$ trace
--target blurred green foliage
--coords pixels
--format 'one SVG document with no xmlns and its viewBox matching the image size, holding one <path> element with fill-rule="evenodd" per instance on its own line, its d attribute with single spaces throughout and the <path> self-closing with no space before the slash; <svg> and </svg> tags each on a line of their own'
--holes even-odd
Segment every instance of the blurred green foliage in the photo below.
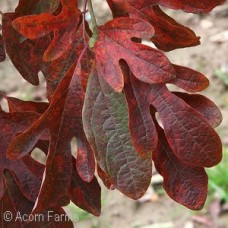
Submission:
<svg viewBox="0 0 228 228">
<path fill-rule="evenodd" d="M 220 69 L 217 69 L 215 72 L 215 76 L 221 80 L 223 84 L 226 84 L 224 85 L 228 86 L 228 72 L 224 71 Z"/>
<path fill-rule="evenodd" d="M 209 179 L 208 188 L 209 186 L 209 194 L 217 194 L 220 199 L 225 201 L 228 202 L 228 147 L 224 147 L 223 154 L 223 158 L 221 162 L 216 166 L 207 170 L 207 172 Z"/>
</svg>

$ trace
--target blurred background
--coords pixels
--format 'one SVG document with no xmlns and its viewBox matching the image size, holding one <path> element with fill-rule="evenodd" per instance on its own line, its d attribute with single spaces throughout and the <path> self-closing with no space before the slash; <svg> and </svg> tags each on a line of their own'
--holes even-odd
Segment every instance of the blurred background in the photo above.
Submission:
<svg viewBox="0 0 228 228">
<path fill-rule="evenodd" d="M 210 81 L 210 85 L 203 93 L 218 105 L 223 115 L 223 123 L 216 129 L 221 138 L 223 143 L 224 153 L 222 162 L 217 166 L 213 168 L 207 169 L 209 180 L 208 197 L 205 206 L 201 211 L 197 212 L 192 211 L 178 204 L 170 199 L 162 188 L 162 178 L 154 169 L 151 185 L 144 197 L 137 201 L 133 201 L 115 190 L 109 192 L 101 183 L 102 189 L 102 209 L 101 216 L 97 218 L 89 214 L 70 204 L 66 209 L 70 213 L 77 214 L 79 221 L 75 223 L 75 227 L 92 228 L 112 228 L 120 226 L 122 228 L 206 228 L 210 227 L 221 228 L 228 228 L 228 121 L 228 1 L 224 5 L 220 6 L 215 9 L 208 15 L 197 15 L 184 13 L 180 11 L 164 10 L 168 14 L 184 25 L 194 30 L 197 35 L 201 37 L 201 45 L 187 49 L 175 50 L 166 54 L 173 63 L 189 67 L 199 71 L 207 76 Z M 40 80 L 40 86 L 34 87 L 24 80 L 16 70 L 8 58 L 4 62 L 0 63 L 0 90 L 10 96 L 14 96 L 21 99 L 28 100 L 45 100 L 45 83 L 41 75 Z M 112 17 L 105 0 L 95 0 L 94 3 L 95 13 L 98 18 L 98 23 L 103 24 Z M 17 4 L 18 0 L 0 0 L 0 9 L 3 13 L 12 11 Z"/>
</svg>

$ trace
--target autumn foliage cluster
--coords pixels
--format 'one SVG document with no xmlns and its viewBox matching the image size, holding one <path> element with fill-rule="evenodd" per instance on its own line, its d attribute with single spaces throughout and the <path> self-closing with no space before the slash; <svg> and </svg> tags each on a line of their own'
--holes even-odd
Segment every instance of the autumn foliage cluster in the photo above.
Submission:
<svg viewBox="0 0 228 228">
<path fill-rule="evenodd" d="M 0 186 L 1 216 L 6 209 L 14 214 L 18 211 L 25 214 L 47 213 L 51 208 L 57 214 L 65 213 L 62 207 L 71 201 L 79 207 L 97 216 L 100 214 L 101 205 L 100 200 L 101 189 L 97 180 L 98 176 L 107 188 L 116 189 L 132 199 L 138 199 L 143 196 L 151 181 L 153 161 L 157 170 L 164 178 L 163 187 L 171 198 L 189 208 L 197 210 L 202 208 L 206 199 L 208 178 L 204 168 L 213 166 L 220 162 L 222 155 L 221 141 L 214 129 L 220 124 L 222 117 L 220 111 L 212 101 L 196 92 L 204 90 L 209 84 L 208 79 L 202 74 L 190 68 L 173 64 L 166 57 L 165 52 L 200 44 L 199 37 L 190 29 L 180 24 L 163 12 L 164 7 L 198 14 L 210 12 L 216 5 L 223 4 L 224 0 L 107 0 L 114 18 L 103 25 L 97 25 L 92 9 L 91 0 L 84 0 L 80 11 L 77 0 L 20 0 L 14 12 L 2 14 L 2 36 L 0 36 L 0 57 L 3 65 L 6 53 L 23 78 L 36 87 L 39 83 L 38 73 L 42 72 L 47 84 L 47 102 L 24 101 L 2 94 L 1 99 L 7 99 L 9 111 L 0 110 Z M 46 154 L 45 166 L 34 159 L 30 153 L 37 147 Z M 73 227 L 71 220 L 58 223 L 54 221 L 43 221 L 43 225 L 61 225 L 65 227 Z M 183 89 L 187 93 L 171 91 L 166 87 L 167 82 Z M 76 157 L 71 154 L 71 140 L 76 138 L 77 146 Z M 31 220 L 28 224 L 16 221 L 17 227 L 31 227 L 37 223 Z M 153 48 L 140 43 L 144 40 L 149 40 L 158 48 Z M 89 8 L 92 19 L 90 25 L 85 19 L 85 15 Z"/>
</svg>

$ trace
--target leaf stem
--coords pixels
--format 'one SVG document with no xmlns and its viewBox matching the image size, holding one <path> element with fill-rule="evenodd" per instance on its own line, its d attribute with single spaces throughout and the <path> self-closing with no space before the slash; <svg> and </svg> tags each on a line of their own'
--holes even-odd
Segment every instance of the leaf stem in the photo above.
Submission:
<svg viewBox="0 0 228 228">
<path fill-rule="evenodd" d="M 87 6 L 88 0 L 84 0 L 83 3 L 83 9 L 82 13 L 83 19 L 82 21 L 83 25 L 83 34 L 84 44 L 87 45 L 86 39 L 86 35 L 85 20 L 85 15 L 87 11 Z"/>
<path fill-rule="evenodd" d="M 91 16 L 91 20 L 93 32 L 93 34 L 89 41 L 89 47 L 92 48 L 93 48 L 98 38 L 98 27 L 95 15 L 93 8 L 92 1 L 90 0 L 88 0 L 88 8 Z"/>
</svg>

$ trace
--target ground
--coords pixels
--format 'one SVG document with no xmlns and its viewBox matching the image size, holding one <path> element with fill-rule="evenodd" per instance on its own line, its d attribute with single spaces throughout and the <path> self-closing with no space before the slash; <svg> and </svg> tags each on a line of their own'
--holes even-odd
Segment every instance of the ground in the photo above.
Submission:
<svg viewBox="0 0 228 228">
<path fill-rule="evenodd" d="M 160 177 L 155 173 L 152 179 L 152 184 L 146 196 L 140 201 L 134 201 L 124 196 L 116 190 L 108 191 L 103 188 L 102 203 L 102 209 L 101 216 L 97 218 L 81 212 L 77 209 L 73 209 L 79 216 L 80 221 L 75 223 L 76 227 L 91 228 L 89 227 L 110 228 L 118 227 L 127 228 L 134 228 L 138 227 L 143 228 L 183 228 L 212 227 L 223 228 L 228 227 L 228 223 L 227 202 L 221 207 L 219 196 L 210 195 L 203 210 L 199 212 L 193 212 L 178 204 L 173 201 L 162 191 Z M 183 24 L 193 29 L 197 35 L 201 36 L 201 45 L 194 47 L 185 49 L 177 50 L 167 53 L 167 55 L 173 63 L 190 67 L 206 75 L 210 81 L 210 86 L 203 93 L 217 104 L 221 109 L 223 116 L 223 123 L 216 129 L 221 137 L 224 147 L 228 147 L 228 136 L 227 132 L 228 122 L 228 22 L 228 2 L 226 4 L 217 8 L 208 15 L 196 15 L 170 10 L 167 13 Z M 0 90 L 6 92 L 8 95 L 27 100 L 34 99 L 43 99 L 45 96 L 45 88 L 41 78 L 41 85 L 35 88 L 26 82 L 15 69 L 8 59 L 5 62 L 0 64 Z M 95 0 L 96 13 L 99 17 L 99 23 L 102 24 L 110 17 L 110 12 L 102 10 L 98 7 L 107 8 L 105 1 Z M 6 12 L 15 5 L 16 0 L 1 0 L 0 5 L 0 11 Z M 223 190 L 228 192 L 228 189 Z"/>
</svg>

